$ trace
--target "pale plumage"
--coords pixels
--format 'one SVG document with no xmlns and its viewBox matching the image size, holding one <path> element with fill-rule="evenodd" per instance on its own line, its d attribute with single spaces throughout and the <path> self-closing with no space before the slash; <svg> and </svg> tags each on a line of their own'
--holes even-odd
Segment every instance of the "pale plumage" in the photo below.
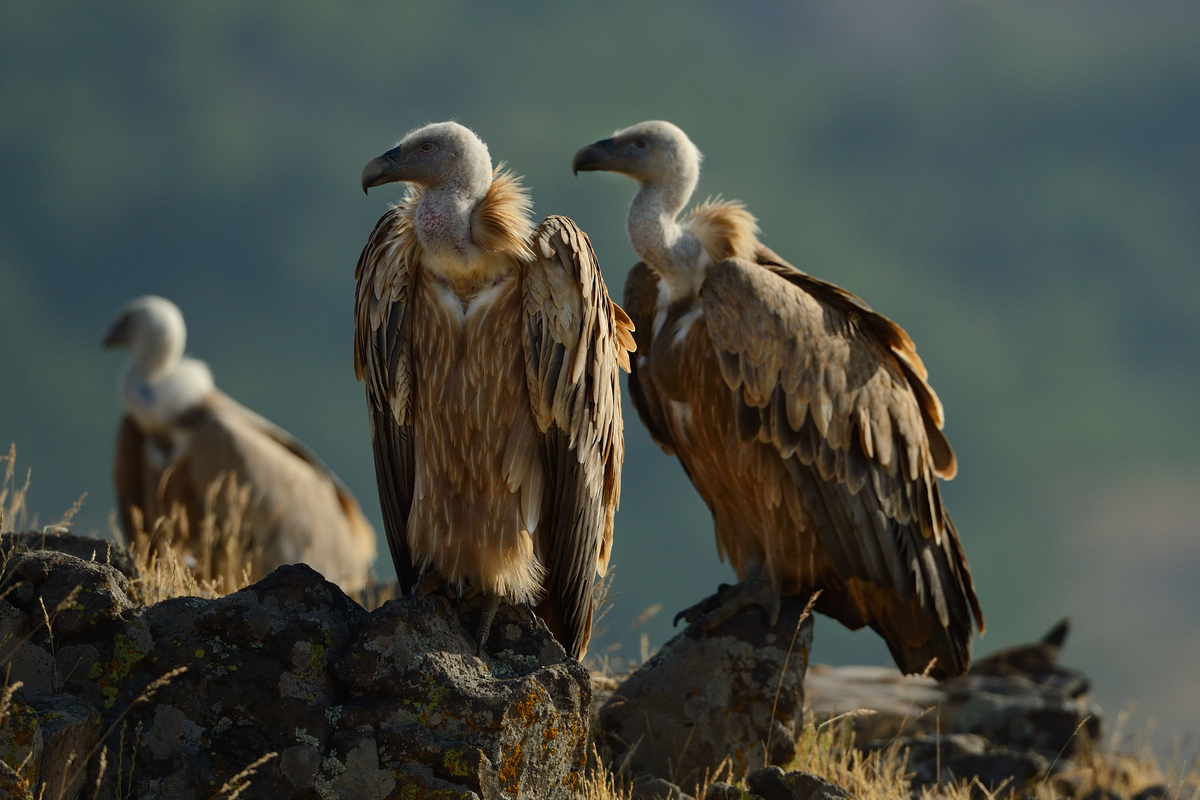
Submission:
<svg viewBox="0 0 1200 800">
<path fill-rule="evenodd" d="M 233 572 L 239 578 L 244 565 L 253 580 L 284 564 L 307 563 L 347 591 L 357 591 L 367 585 L 375 555 L 375 535 L 348 489 L 305 444 L 216 389 L 206 364 L 183 356 L 187 330 L 177 306 L 160 297 L 142 297 L 126 306 L 104 343 L 131 350 L 120 381 L 120 398 L 126 413 L 119 430 L 114 463 L 114 478 L 120 516 L 127 535 L 134 531 L 134 508 L 147 529 L 177 504 L 182 506 L 190 539 L 174 543 L 196 562 L 204 563 L 206 554 L 197 552 L 207 491 L 232 479 L 248 493 L 245 517 L 250 539 Z M 231 510 L 222 491 L 210 498 L 218 530 Z"/>
<path fill-rule="evenodd" d="M 852 294 L 803 273 L 758 242 L 756 220 L 737 202 L 708 201 L 678 220 L 699 179 L 700 153 L 681 130 L 667 122 L 639 123 L 578 152 L 574 169 L 615 171 L 630 175 L 642 184 L 629 212 L 628 230 L 642 260 L 626 279 L 625 306 L 637 327 L 638 355 L 629 381 L 633 403 L 657 442 L 680 460 L 713 513 L 718 547 L 748 587 L 741 597 L 773 606 L 780 596 L 823 590 L 817 608 L 855 629 L 869 624 L 885 638 L 899 666 L 907 672 L 921 672 L 935 657 L 934 675 L 959 674 L 968 667 L 973 624 L 984 626 L 969 570 L 956 530 L 942 504 L 938 479 L 955 476 L 955 458 L 941 431 L 944 414 L 909 335 Z"/>
<path fill-rule="evenodd" d="M 529 198 L 512 175 L 492 170 L 486 147 L 471 131 L 455 123 L 438 123 L 412 132 L 393 150 L 366 166 L 363 188 L 400 180 L 411 184 L 407 197 L 378 221 L 357 267 L 355 373 L 365 382 L 385 529 L 402 589 L 410 590 L 425 576 L 437 577 L 458 591 L 482 591 L 492 600 L 533 606 L 570 653 L 582 655 L 590 635 L 592 582 L 606 570 L 623 453 L 618 370 L 628 367 L 632 325 L 621 309 L 610 301 L 588 239 L 568 218 L 551 216 L 534 229 L 528 218 Z M 487 637 L 488 614 L 480 628 L 480 648 Z"/>
</svg>

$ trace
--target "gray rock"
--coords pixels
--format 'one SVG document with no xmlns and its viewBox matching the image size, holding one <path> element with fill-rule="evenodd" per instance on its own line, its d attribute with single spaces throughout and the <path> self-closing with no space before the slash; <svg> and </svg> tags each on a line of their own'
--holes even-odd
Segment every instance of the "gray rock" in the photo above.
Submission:
<svg viewBox="0 0 1200 800">
<path fill-rule="evenodd" d="M 1017 752 L 1003 748 L 994 748 L 982 753 L 953 756 L 943 762 L 943 782 L 977 779 L 989 791 L 998 791 L 1003 785 L 1005 793 L 1010 790 L 1021 791 L 1033 788 L 1050 767 L 1050 762 L 1036 753 L 1028 752 Z"/>
<path fill-rule="evenodd" d="M 11 654 L 20 645 L 29 629 L 28 621 L 25 614 L 10 604 L 7 600 L 0 598 L 0 659 L 6 661 Z"/>
<path fill-rule="evenodd" d="M 760 795 L 753 794 L 736 786 L 723 782 L 713 782 L 708 788 L 703 800 L 764 800 Z"/>
<path fill-rule="evenodd" d="M 692 796 L 684 793 L 680 787 L 663 779 L 646 776 L 635 781 L 632 787 L 629 800 L 695 800 Z"/>
<path fill-rule="evenodd" d="M 61 694 L 39 699 L 35 704 L 43 740 L 43 750 L 39 773 L 41 798 L 73 798 L 84 785 L 86 778 L 86 766 L 84 760 L 100 736 L 101 716 L 91 705 L 71 695 Z"/>
<path fill-rule="evenodd" d="M 3 666 L 9 668 L 10 681 L 20 681 L 23 685 L 22 689 L 27 696 L 36 695 L 50 695 L 54 689 L 54 659 L 44 648 L 27 641 L 18 646 Z"/>
<path fill-rule="evenodd" d="M 941 718 L 946 730 L 980 734 L 990 741 L 1015 750 L 1032 749 L 1051 759 L 1058 755 L 1073 756 L 1081 736 L 1094 740 L 1100 738 L 1100 713 L 1084 696 L 1072 697 L 1056 686 L 1042 685 L 1018 674 L 1002 677 L 967 675 L 945 682 L 942 687 L 948 698 Z"/>
<path fill-rule="evenodd" d="M 14 554 L 5 564 L 2 581 L 10 590 L 7 600 L 25 615 L 32 627 L 39 626 L 49 616 L 51 623 L 50 628 L 55 636 L 70 637 L 104 633 L 131 611 L 133 606 L 128 597 L 128 584 L 124 575 L 109 565 L 87 561 L 62 553 L 46 551 L 30 551 Z"/>
<path fill-rule="evenodd" d="M 976 778 L 986 787 L 993 789 L 1006 782 L 1006 789 L 1022 790 L 1030 787 L 1035 780 L 1046 774 L 1051 764 L 1043 757 L 1031 752 L 1020 752 L 997 746 L 979 734 L 960 734 L 930 736 L 904 737 L 890 740 L 873 742 L 866 746 L 867 751 L 893 748 L 908 753 L 907 763 L 911 772 L 914 795 L 922 787 Z"/>
<path fill-rule="evenodd" d="M 10 603 L 0 604 L 0 625 L 19 637 L 8 658 L 28 687 L 17 694 L 0 730 L 0 760 L 24 765 L 23 778 L 47 781 L 47 796 L 57 796 L 58 782 L 68 778 L 68 796 L 82 780 L 101 786 L 100 797 L 113 797 L 113 778 L 122 758 L 127 766 L 138 741 L 137 768 L 121 796 L 201 800 L 257 758 L 274 751 L 280 755 L 257 770 L 251 795 L 260 798 L 386 800 L 402 797 L 479 798 L 572 798 L 584 763 L 590 698 L 589 675 L 531 614 L 504 607 L 497 616 L 485 654 L 476 658 L 474 636 L 479 602 L 452 603 L 442 596 L 394 601 L 370 615 L 306 565 L 282 567 L 255 585 L 220 599 L 177 598 L 146 608 L 129 605 L 124 576 L 112 567 L 58 552 L 30 551 L 11 557 L 1 579 Z M 86 777 L 65 764 L 72 753 L 84 757 L 115 718 L 128 708 L 123 746 L 120 726 L 107 740 L 106 775 L 100 775 L 98 754 L 87 766 Z M 184 667 L 147 702 L 134 703 L 153 681 Z M 37 624 L 42 602 L 54 610 L 50 631 Z"/>
<path fill-rule="evenodd" d="M 0 759 L 19 768 L 20 778 L 28 788 L 37 790 L 39 797 L 72 797 L 83 784 L 87 766 L 84 760 L 99 737 L 101 717 L 93 706 L 71 695 L 51 693 L 49 671 L 48 666 L 46 676 L 37 678 L 44 685 L 31 687 L 37 692 L 27 691 L 27 686 L 21 686 L 14 693 L 0 725 Z M 50 663 L 50 656 L 43 651 L 45 663 Z"/>
<path fill-rule="evenodd" d="M 613 754 L 612 761 L 636 774 L 670 775 L 687 789 L 695 785 L 728 756 L 734 775 L 742 775 L 752 765 L 764 763 L 764 743 L 770 741 L 769 763 L 785 763 L 793 757 L 804 698 L 804 679 L 812 636 L 812 618 L 797 627 L 804 603 L 802 598 L 785 599 L 778 623 L 771 628 L 762 608 L 748 607 L 704 635 L 694 624 L 666 644 L 658 654 L 621 684 L 600 711 L 596 739 Z"/>
<path fill-rule="evenodd" d="M 27 702 L 23 694 L 17 691 L 6 711 L 0 731 L 0 760 L 11 766 L 21 768 L 21 774 L 31 786 L 38 780 L 44 745 L 44 738 L 39 722 L 37 710 Z"/>
<path fill-rule="evenodd" d="M 771 766 L 754 771 L 746 776 L 746 782 L 750 790 L 766 800 L 850 800 L 851 796 L 846 790 L 835 784 L 812 774 L 799 771 L 786 772 L 777 766 Z"/>
<path fill-rule="evenodd" d="M 5 761 L 0 760 L 0 800 L 33 800 L 33 795 L 27 781 Z"/>
<path fill-rule="evenodd" d="M 129 580 L 137 576 L 136 561 L 129 549 L 112 541 L 57 531 L 25 532 L 0 535 L 0 547 L 6 552 L 13 553 L 34 550 L 51 551 L 65 553 L 87 561 L 110 565 L 118 570 Z"/>
<path fill-rule="evenodd" d="M 1064 620 L 1037 643 L 1004 649 L 978 660 L 968 674 L 939 683 L 881 668 L 813 666 L 807 684 L 811 705 L 819 716 L 831 717 L 860 707 L 875 710 L 877 714 L 854 719 L 857 745 L 869 751 L 894 747 L 907 750 L 915 797 L 922 787 L 948 781 L 977 779 L 990 790 L 1002 785 L 1019 793 L 1029 790 L 1048 773 L 1053 762 L 1063 767 L 1083 742 L 1100 738 L 1100 711 L 1087 699 L 1087 678 L 1056 663 L 1069 628 Z"/>
<path fill-rule="evenodd" d="M 420 800 L 480 800 L 480 795 L 455 783 L 439 778 L 431 767 L 423 764 L 402 764 L 392 771 L 397 783 L 396 792 L 388 799 L 395 798 L 420 798 Z"/>
<path fill-rule="evenodd" d="M 333 663 L 348 650 L 356 629 L 367 618 L 363 610 L 308 566 L 284 566 L 251 587 L 219 599 L 175 598 L 132 614 L 108 644 L 97 644 L 100 655 L 90 672 L 66 683 L 70 690 L 86 694 L 110 718 L 133 701 L 152 681 L 181 666 L 187 670 L 158 691 L 151 702 L 135 706 L 127 721 L 130 729 L 142 726 L 144 744 L 134 778 L 135 796 L 174 793 L 180 798 L 203 797 L 262 755 L 290 752 L 286 773 L 279 758 L 260 769 L 253 782 L 258 797 L 320 797 L 319 789 L 348 784 L 353 780 L 334 773 L 335 765 L 358 772 L 358 760 L 346 767 L 346 752 L 331 754 L 337 717 L 329 713 L 344 693 L 333 676 Z M 305 773 L 297 748 L 310 747 L 317 752 L 322 769 L 310 770 L 308 785 L 297 791 L 297 777 Z M 114 770 L 118 733 L 108 740 L 110 772 Z"/>
<path fill-rule="evenodd" d="M 352 695 L 343 708 L 344 726 L 377 730 L 388 747 L 380 749 L 388 766 L 416 761 L 431 768 L 437 778 L 459 781 L 482 797 L 543 798 L 572 797 L 585 761 L 590 682 L 586 669 L 563 651 L 541 622 L 528 613 L 503 606 L 496 617 L 483 658 L 476 657 L 473 636 L 480 603 L 471 601 L 454 606 L 438 594 L 419 602 L 406 598 L 390 601 L 371 615 L 348 654 L 337 663 L 337 675 Z"/>
</svg>

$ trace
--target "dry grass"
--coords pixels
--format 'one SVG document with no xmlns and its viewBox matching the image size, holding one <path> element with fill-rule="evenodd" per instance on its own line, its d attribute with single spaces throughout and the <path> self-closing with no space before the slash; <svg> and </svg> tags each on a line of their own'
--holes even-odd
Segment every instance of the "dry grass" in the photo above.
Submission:
<svg viewBox="0 0 1200 800">
<path fill-rule="evenodd" d="M 977 781 L 961 781 L 922 788 L 917 795 L 917 800 L 1013 800 L 1018 797 L 1040 800 L 1102 800 L 1106 797 L 1131 798 L 1150 787 L 1164 787 L 1166 800 L 1200 800 L 1200 761 L 1174 757 L 1164 773 L 1149 747 L 1134 740 L 1135 751 L 1116 751 L 1115 740 L 1108 750 L 1084 741 L 1071 761 L 1058 764 L 1063 768 L 1028 791 L 1008 786 L 988 788 Z M 845 788 L 857 800 L 913 800 L 908 754 L 899 745 L 867 753 L 854 748 L 854 723 L 852 714 L 818 723 L 809 712 L 798 739 L 795 758 L 783 768 L 808 772 Z M 627 800 L 631 787 L 628 776 L 609 772 L 595 753 L 579 796 L 585 800 Z M 695 796 L 702 799 L 710 784 L 721 780 L 744 788 L 723 764 L 703 779 Z M 593 680 L 610 680 L 594 674 Z"/>
<path fill-rule="evenodd" d="M 27 522 L 27 514 L 26 499 L 30 483 L 31 474 L 28 470 L 24 482 L 19 488 L 16 483 L 15 476 L 16 448 L 15 444 L 11 444 L 7 456 L 0 457 L 0 463 L 4 463 L 4 476 L 0 486 L 0 534 L 13 532 L 19 526 L 23 530 Z"/>
<path fill-rule="evenodd" d="M 148 605 L 177 596 L 217 597 L 236 591 L 247 586 L 260 576 L 260 553 L 252 547 L 249 509 L 250 487 L 240 485 L 234 475 L 223 475 L 209 485 L 205 493 L 203 514 L 194 536 L 186 509 L 174 503 L 169 514 L 158 517 L 148 528 L 139 508 L 131 508 L 132 530 L 127 538 L 111 518 L 110 527 L 115 538 L 126 545 L 134 555 L 140 577 L 133 581 L 132 591 L 137 602 Z"/>
<path fill-rule="evenodd" d="M 370 584 L 352 593 L 348 595 L 368 612 L 376 610 L 387 602 L 400 596 L 400 587 L 397 581 Z"/>
<path fill-rule="evenodd" d="M 1149 750 L 1137 755 L 1125 752 L 1113 753 L 1085 745 L 1062 773 L 1040 783 L 1030 793 L 1003 786 L 991 791 L 976 781 L 963 781 L 921 789 L 918 800 L 986 800 L 1033 796 L 1039 800 L 1079 800 L 1108 796 L 1131 797 L 1150 787 L 1165 786 L 1167 800 L 1200 800 L 1200 769 L 1195 762 L 1163 772 Z M 854 749 L 853 722 L 847 719 L 831 725 L 817 723 L 809 717 L 797 742 L 797 757 L 784 769 L 805 771 L 844 787 L 857 800 L 912 800 L 907 754 L 898 747 L 867 753 Z M 627 778 L 594 767 L 582 786 L 581 797 L 587 800 L 628 800 L 630 788 Z M 696 796 L 702 798 L 712 782 L 723 781 L 746 788 L 731 777 L 727 768 L 720 767 L 704 779 Z"/>
</svg>

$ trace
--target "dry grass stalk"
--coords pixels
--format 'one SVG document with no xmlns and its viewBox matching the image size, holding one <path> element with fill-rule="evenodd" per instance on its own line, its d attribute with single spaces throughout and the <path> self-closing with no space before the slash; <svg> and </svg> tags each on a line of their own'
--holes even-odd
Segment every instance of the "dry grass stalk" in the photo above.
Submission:
<svg viewBox="0 0 1200 800">
<path fill-rule="evenodd" d="M 226 800 L 236 800 L 244 790 L 250 786 L 249 778 L 256 774 L 259 768 L 278 756 L 278 752 L 270 752 L 259 758 L 227 781 L 211 799 L 218 800 L 222 798 Z"/>
<path fill-rule="evenodd" d="M 780 674 L 775 693 L 769 718 L 767 738 L 763 746 L 764 764 L 769 763 L 770 755 L 770 748 L 779 697 L 782 689 L 782 684 L 787 673 L 787 668 L 800 630 L 804 622 L 811 614 L 814 607 L 822 592 L 818 590 L 811 595 L 798 619 L 784 662 L 780 670 Z"/>
<path fill-rule="evenodd" d="M 31 471 L 27 471 L 23 485 L 18 488 L 15 479 L 15 468 L 16 450 L 14 442 L 6 456 L 0 456 L 0 461 L 5 463 L 3 480 L 0 484 L 0 534 L 13 532 L 19 526 L 24 529 L 27 519 L 26 499 L 30 483 Z"/>
</svg>

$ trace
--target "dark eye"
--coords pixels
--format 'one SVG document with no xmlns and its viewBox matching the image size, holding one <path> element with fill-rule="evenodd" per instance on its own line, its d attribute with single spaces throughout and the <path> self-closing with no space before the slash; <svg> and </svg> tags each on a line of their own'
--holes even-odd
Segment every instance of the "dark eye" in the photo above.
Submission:
<svg viewBox="0 0 1200 800">
<path fill-rule="evenodd" d="M 647 142 L 642 139 L 637 139 L 634 143 L 635 147 L 640 148 L 638 149 L 643 149 L 647 147 Z"/>
<path fill-rule="evenodd" d="M 430 142 L 426 142 L 419 146 L 419 151 L 427 153 L 432 152 L 435 148 L 434 144 Z"/>
</svg>

